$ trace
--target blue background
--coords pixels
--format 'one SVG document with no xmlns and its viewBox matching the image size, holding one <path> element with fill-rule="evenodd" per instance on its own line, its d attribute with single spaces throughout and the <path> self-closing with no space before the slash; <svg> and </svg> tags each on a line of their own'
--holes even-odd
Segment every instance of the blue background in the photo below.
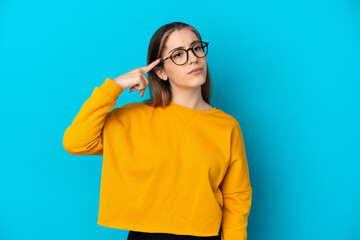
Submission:
<svg viewBox="0 0 360 240">
<path fill-rule="evenodd" d="M 210 42 L 207 58 L 212 81 L 212 105 L 236 117 L 243 130 L 253 190 L 253 202 L 249 219 L 248 240 L 348 239 L 360 239 L 359 109 L 360 97 L 360 2 L 353 0 L 337 0 L 267 1 L 263 0 L 243 1 L 184 1 L 180 3 L 167 1 L 139 1 L 135 2 L 105 1 L 0 1 L 0 79 L 1 128 L 0 207 L 0 239 L 126 239 L 128 231 L 97 226 L 102 156 L 72 156 L 62 146 L 63 134 L 94 89 L 102 84 L 107 77 L 114 78 L 135 68 L 145 66 L 148 46 L 151 36 L 162 25 L 175 21 L 182 21 L 198 29 L 204 40 Z M 130 93 L 126 90 L 118 100 L 117 107 L 129 102 L 142 101 L 150 96 L 148 88 L 142 100 L 138 91 Z"/>
</svg>

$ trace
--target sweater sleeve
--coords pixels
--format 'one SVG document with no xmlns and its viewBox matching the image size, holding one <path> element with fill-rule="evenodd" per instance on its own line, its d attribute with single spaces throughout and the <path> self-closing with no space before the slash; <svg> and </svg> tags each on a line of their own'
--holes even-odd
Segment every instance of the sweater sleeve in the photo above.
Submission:
<svg viewBox="0 0 360 240">
<path fill-rule="evenodd" d="M 250 182 L 248 165 L 243 137 L 239 123 L 237 121 L 231 135 L 231 151 L 229 165 L 226 173 L 219 187 L 222 192 L 224 203 L 222 213 L 221 240 L 247 240 L 247 223 L 250 212 L 252 197 L 252 190 Z"/>
<path fill-rule="evenodd" d="M 106 118 L 111 110 L 115 107 L 118 96 L 124 91 L 119 85 L 109 78 L 106 78 L 105 82 L 99 87 L 95 87 L 90 98 L 87 99 L 74 119 L 71 124 L 66 130 L 63 137 L 63 146 L 66 151 L 73 155 L 103 155 L 103 135 L 102 131 Z"/>
</svg>

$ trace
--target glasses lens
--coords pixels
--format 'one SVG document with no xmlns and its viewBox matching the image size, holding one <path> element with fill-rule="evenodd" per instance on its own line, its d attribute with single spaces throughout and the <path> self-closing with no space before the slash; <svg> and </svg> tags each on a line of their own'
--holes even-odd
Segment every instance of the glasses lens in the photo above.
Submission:
<svg viewBox="0 0 360 240">
<path fill-rule="evenodd" d="M 181 49 L 182 50 L 178 50 L 173 53 L 172 56 L 173 61 L 177 64 L 184 64 L 187 60 L 187 56 L 186 51 Z"/>
<path fill-rule="evenodd" d="M 193 49 L 195 53 L 196 56 L 199 57 L 205 57 L 205 56 L 207 53 L 207 45 L 206 47 L 204 43 L 198 43 L 194 45 Z"/>
<path fill-rule="evenodd" d="M 186 50 L 182 49 L 176 51 L 172 54 L 172 58 L 175 63 L 179 65 L 185 64 L 187 60 L 187 54 Z M 207 54 L 208 49 L 206 44 L 202 42 L 198 42 L 200 43 L 196 43 L 193 47 L 193 50 L 196 56 L 202 58 L 200 57 L 205 57 Z"/>
</svg>

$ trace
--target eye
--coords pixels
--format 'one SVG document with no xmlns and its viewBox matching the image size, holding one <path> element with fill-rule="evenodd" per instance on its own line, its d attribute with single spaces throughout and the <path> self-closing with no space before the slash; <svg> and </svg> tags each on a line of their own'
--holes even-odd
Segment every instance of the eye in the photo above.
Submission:
<svg viewBox="0 0 360 240">
<path fill-rule="evenodd" d="M 182 52 L 179 52 L 175 54 L 174 53 L 173 58 L 177 58 L 181 56 L 182 54 Z"/>
<path fill-rule="evenodd" d="M 196 45 L 192 48 L 196 51 L 199 51 L 203 49 L 203 47 L 201 43 L 199 43 L 195 44 Z"/>
</svg>

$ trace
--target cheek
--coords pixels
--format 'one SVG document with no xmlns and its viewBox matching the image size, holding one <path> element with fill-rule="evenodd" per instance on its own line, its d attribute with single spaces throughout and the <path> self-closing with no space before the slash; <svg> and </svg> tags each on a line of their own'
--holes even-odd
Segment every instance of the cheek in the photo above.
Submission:
<svg viewBox="0 0 360 240">
<path fill-rule="evenodd" d="M 175 80 L 178 79 L 182 79 L 188 75 L 185 69 L 180 66 L 171 66 L 167 68 L 166 67 L 166 72 L 169 78 L 171 78 Z"/>
<path fill-rule="evenodd" d="M 176 74 L 176 73 L 178 70 L 174 64 L 168 64 L 164 66 L 164 69 L 168 76 L 172 76 L 172 75 Z"/>
</svg>

